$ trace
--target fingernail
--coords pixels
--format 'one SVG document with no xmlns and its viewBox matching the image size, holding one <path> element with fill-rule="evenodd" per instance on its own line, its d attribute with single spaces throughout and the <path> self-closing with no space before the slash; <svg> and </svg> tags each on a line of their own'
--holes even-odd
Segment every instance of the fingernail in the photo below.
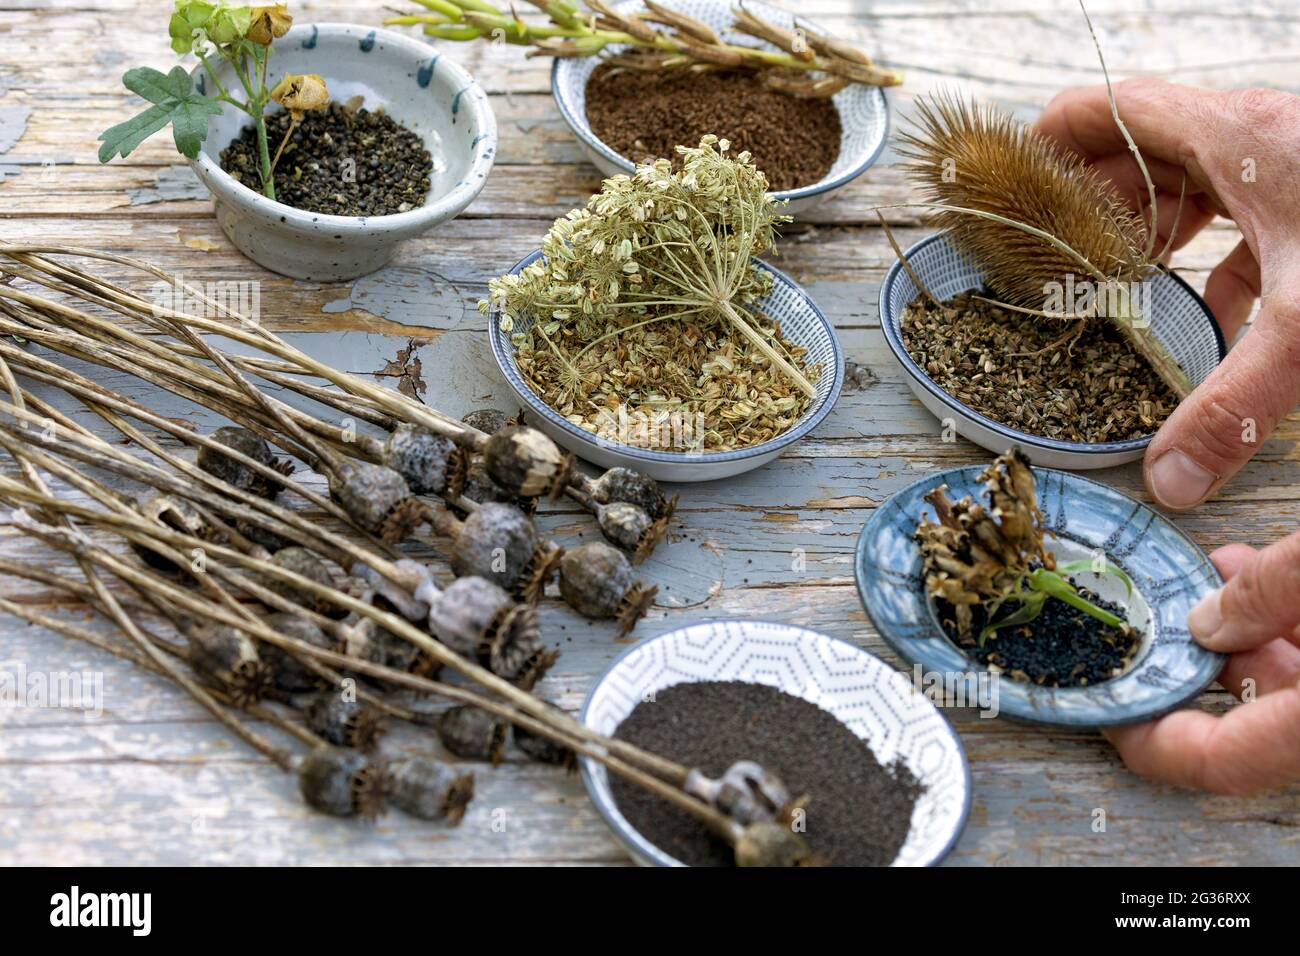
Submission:
<svg viewBox="0 0 1300 956">
<path fill-rule="evenodd" d="M 1155 460 L 1150 469 L 1152 490 L 1161 504 L 1173 508 L 1185 508 L 1199 503 L 1208 493 L 1217 477 L 1176 448 L 1165 453 Z"/>
<path fill-rule="evenodd" d="M 1192 636 L 1202 645 L 1209 646 L 1223 624 L 1222 601 L 1223 588 L 1217 588 L 1198 601 L 1188 614 L 1187 623 Z"/>
</svg>

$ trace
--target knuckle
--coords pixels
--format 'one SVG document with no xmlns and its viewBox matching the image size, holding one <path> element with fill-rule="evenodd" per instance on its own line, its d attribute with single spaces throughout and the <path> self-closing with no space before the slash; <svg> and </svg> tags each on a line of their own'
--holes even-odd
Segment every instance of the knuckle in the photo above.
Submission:
<svg viewBox="0 0 1300 956">
<path fill-rule="evenodd" d="M 1247 88 L 1223 92 L 1221 102 L 1227 118 L 1241 130 L 1255 136 L 1274 130 L 1293 131 L 1300 116 L 1300 97 L 1276 89 L 1256 88 Z"/>
<path fill-rule="evenodd" d="M 1183 432 L 1192 438 L 1193 450 L 1190 457 L 1220 476 L 1232 466 L 1251 455 L 1253 448 L 1242 440 L 1244 423 L 1249 416 L 1243 415 L 1236 407 L 1235 399 L 1216 392 L 1201 399 L 1189 402 L 1184 406 L 1187 410 Z"/>
</svg>

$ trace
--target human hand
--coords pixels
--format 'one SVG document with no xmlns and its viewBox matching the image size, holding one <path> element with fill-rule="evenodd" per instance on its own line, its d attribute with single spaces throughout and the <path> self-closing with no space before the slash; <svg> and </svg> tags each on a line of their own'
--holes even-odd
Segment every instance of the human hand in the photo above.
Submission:
<svg viewBox="0 0 1300 956">
<path fill-rule="evenodd" d="M 1244 702 L 1219 718 L 1194 709 L 1179 711 L 1152 722 L 1109 729 L 1105 732 L 1131 770 L 1145 777 L 1216 792 L 1239 795 L 1300 783 L 1300 599 L 1300 531 L 1257 552 L 1246 545 L 1228 545 L 1210 556 L 1228 582 L 1195 605 L 1187 620 L 1194 638 L 1207 648 L 1231 654 L 1218 682 Z"/>
<path fill-rule="evenodd" d="M 1205 500 L 1248 461 L 1271 431 L 1300 402 L 1300 178 L 1295 156 L 1300 155 L 1300 97 L 1274 90 L 1253 89 L 1216 92 L 1147 79 L 1123 81 L 1113 87 L 1119 112 L 1144 157 L 1157 190 L 1157 251 L 1174 227 L 1180 189 L 1186 176 L 1187 195 L 1173 245 L 1180 248 L 1218 214 L 1234 219 L 1244 238 L 1209 275 L 1204 295 L 1228 342 L 1238 333 L 1258 297 L 1262 307 L 1251 329 L 1203 384 L 1184 400 L 1159 430 L 1146 451 L 1144 473 L 1147 488 L 1158 503 L 1172 510 L 1185 510 Z M 1149 205 L 1147 189 L 1125 140 L 1114 122 L 1104 86 L 1068 90 L 1054 97 L 1037 124 L 1041 131 L 1090 161 L 1146 214 Z"/>
</svg>

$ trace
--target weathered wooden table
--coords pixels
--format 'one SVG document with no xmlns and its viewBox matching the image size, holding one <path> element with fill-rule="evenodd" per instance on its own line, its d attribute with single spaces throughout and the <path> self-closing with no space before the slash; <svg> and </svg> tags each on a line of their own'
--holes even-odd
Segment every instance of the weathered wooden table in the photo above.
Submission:
<svg viewBox="0 0 1300 956">
<path fill-rule="evenodd" d="M 406 384 L 445 411 L 512 405 L 492 362 L 475 304 L 490 278 L 536 247 L 550 220 L 582 202 L 599 183 L 551 102 L 546 61 L 524 59 L 516 48 L 445 43 L 442 51 L 465 65 L 491 93 L 502 132 L 498 160 L 484 192 L 461 218 L 408 245 L 394 265 L 350 285 L 299 284 L 262 271 L 237 254 L 219 231 L 206 195 L 162 134 L 124 161 L 98 165 L 96 135 L 136 110 L 119 82 L 125 68 L 175 62 L 164 41 L 169 4 L 160 0 L 7 0 L 0 9 L 0 237 L 72 242 L 145 258 L 194 282 L 259 281 L 262 319 L 306 349 L 351 370 Z M 105 654 L 7 618 L 0 622 L 0 668 L 44 672 L 86 668 L 103 675 L 103 714 L 22 707 L 0 711 L 0 863 L 626 863 L 573 775 L 516 759 L 479 774 L 478 797 L 458 831 L 420 823 L 395 812 L 372 826 L 320 818 L 302 806 L 293 780 L 234 740 L 178 689 Z M 942 442 L 939 425 L 912 397 L 889 357 L 878 326 L 876 290 L 893 256 L 867 209 L 906 192 L 892 155 L 800 222 L 780 245 L 781 265 L 801 280 L 838 327 L 851 365 L 844 395 L 824 426 L 777 462 L 737 480 L 684 488 L 674 538 L 643 568 L 662 601 L 634 637 L 720 616 L 773 618 L 824 630 L 894 660 L 867 622 L 852 582 L 851 550 L 867 515 L 894 490 L 932 470 L 986 460 L 974 445 Z M 1147 784 L 1127 772 L 1100 734 L 1039 728 L 951 712 L 971 756 L 975 794 L 969 825 L 949 863 L 1294 863 L 1300 856 L 1300 792 L 1237 800 Z M 1042 0 L 807 0 L 800 10 L 907 71 L 908 83 L 890 101 L 904 117 L 915 94 L 945 84 L 1000 102 L 1028 119 L 1061 87 L 1100 79 L 1076 5 Z M 1093 1 L 1092 12 L 1114 75 L 1156 75 L 1207 86 L 1272 85 L 1300 92 L 1300 16 L 1289 0 L 1220 7 L 1195 0 Z M 1260 546 L 1295 529 L 1300 499 L 1300 416 L 1292 416 L 1218 498 L 1178 522 L 1207 550 L 1235 540 Z M 606 626 L 589 624 L 548 599 L 543 622 L 563 657 L 540 689 L 572 712 L 621 645 Z M 1177 263 L 1197 286 L 1238 237 L 1231 224 L 1216 223 L 1179 255 Z M 375 4 L 295 2 L 296 20 L 380 22 Z M 91 615 L 47 590 L 3 577 L 0 594 L 82 619 Z M 564 542 L 594 531 L 588 521 L 560 508 L 543 515 L 542 523 Z M 198 425 L 206 417 L 115 377 L 112 382 Z M 1099 476 L 1128 493 L 1143 495 L 1139 469 L 1131 465 Z M 54 562 L 5 529 L 0 553 Z M 430 746 L 398 729 L 386 744 L 395 751 Z M 1216 712 L 1232 705 L 1229 696 L 1214 689 L 1197 704 Z M 925 234 L 915 220 L 896 220 L 904 246 Z M 1094 831 L 1095 809 L 1105 809 L 1106 830 Z"/>
</svg>

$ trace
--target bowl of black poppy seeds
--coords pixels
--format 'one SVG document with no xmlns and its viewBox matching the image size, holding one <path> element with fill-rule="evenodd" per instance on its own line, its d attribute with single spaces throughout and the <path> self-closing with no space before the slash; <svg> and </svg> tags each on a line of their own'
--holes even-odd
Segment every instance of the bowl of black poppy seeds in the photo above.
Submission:
<svg viewBox="0 0 1300 956">
<path fill-rule="evenodd" d="M 640 643 L 619 656 L 589 693 L 581 718 L 591 729 L 632 743 L 715 777 L 737 760 L 756 760 L 809 800 L 795 823 L 817 864 L 837 866 L 927 866 L 939 862 L 956 842 L 966 822 L 971 799 L 970 773 L 961 741 L 941 712 L 903 675 L 870 654 L 846 642 L 790 625 L 749 620 L 694 624 Z M 609 775 L 598 762 L 582 760 L 582 776 L 589 795 L 613 833 L 638 863 L 657 866 L 729 866 L 735 854 L 692 816 Z"/>
<path fill-rule="evenodd" d="M 483 90 L 464 69 L 416 39 L 366 26 L 339 24 L 293 26 L 277 44 L 269 65 L 269 88 L 286 74 L 318 74 L 329 88 L 328 107 L 304 113 L 292 127 L 284 110 L 267 111 L 268 141 L 279 154 L 274 176 L 276 200 L 260 192 L 256 135 L 246 114 L 230 105 L 209 120 L 208 134 L 192 168 L 214 196 L 217 221 L 236 248 L 261 266 L 296 279 L 342 282 L 381 268 L 402 243 L 459 214 L 483 189 L 496 150 L 496 122 Z M 228 66 L 216 67 L 222 84 L 238 84 Z M 209 81 L 200 65 L 192 74 L 201 91 Z"/>
</svg>

